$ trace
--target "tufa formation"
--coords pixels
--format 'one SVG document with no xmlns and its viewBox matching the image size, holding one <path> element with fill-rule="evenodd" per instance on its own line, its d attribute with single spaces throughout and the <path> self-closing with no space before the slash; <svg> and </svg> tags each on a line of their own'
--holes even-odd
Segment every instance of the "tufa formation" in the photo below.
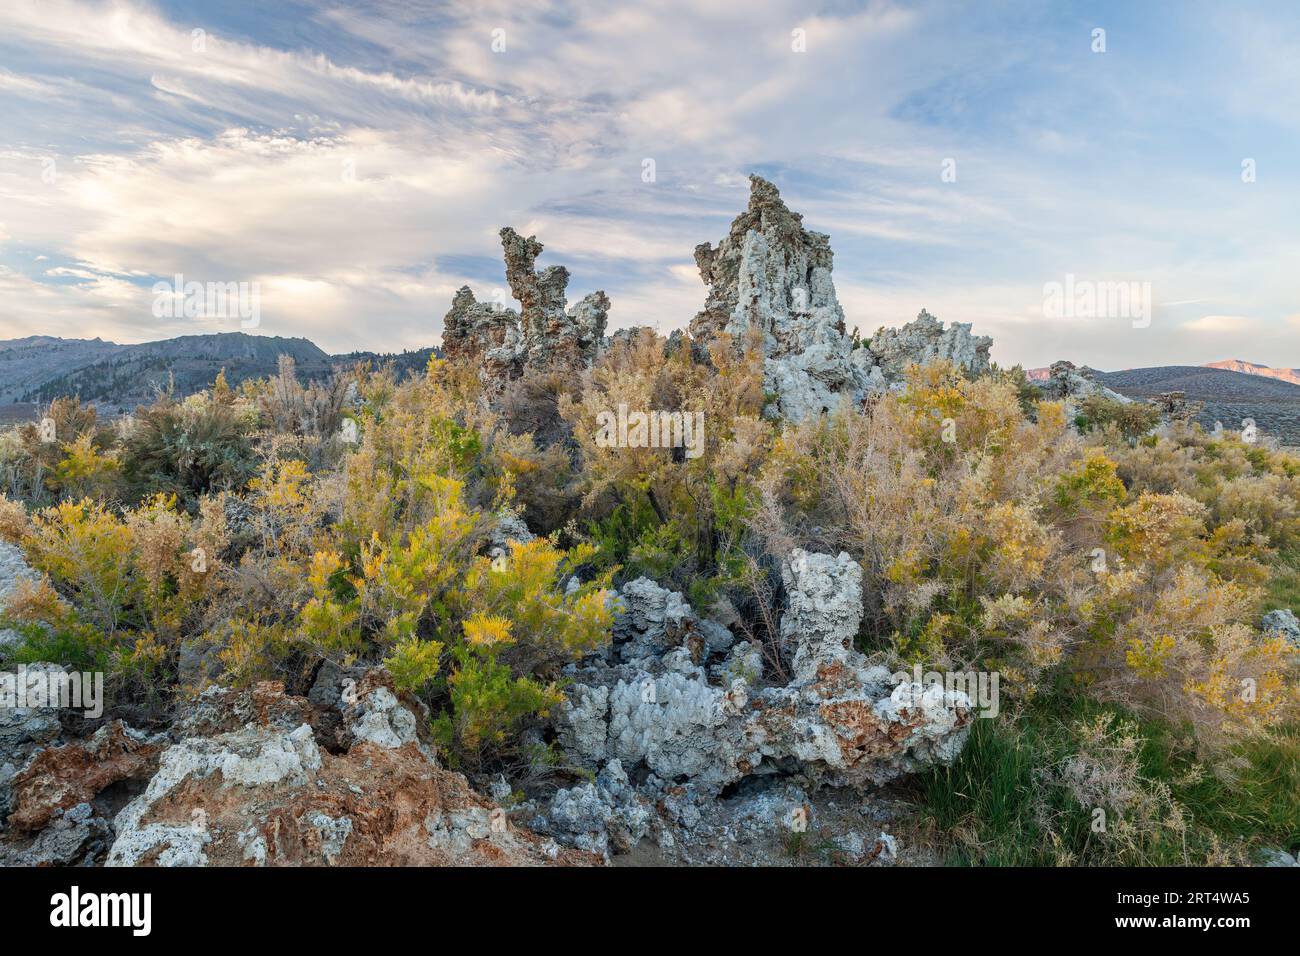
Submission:
<svg viewBox="0 0 1300 956">
<path fill-rule="evenodd" d="M 873 392 L 898 384 L 908 366 L 946 359 L 976 375 L 989 370 L 990 337 L 972 335 L 968 323 L 943 324 L 924 309 L 915 320 L 898 329 L 882 328 L 867 342 L 858 342 L 848 331 L 831 275 L 833 256 L 828 235 L 804 229 L 801 215 L 788 209 L 774 184 L 752 175 L 750 201 L 716 248 L 707 242 L 695 247 L 695 260 L 708 291 L 704 307 L 688 324 L 695 356 L 707 362 L 708 347 L 724 332 L 738 350 L 758 341 L 764 356 L 764 390 L 774 397 L 766 413 L 796 421 L 828 412 L 841 401 L 862 402 Z M 568 270 L 561 266 L 534 269 L 543 244 L 508 227 L 501 231 L 507 281 L 521 311 L 478 300 L 467 286 L 458 290 L 445 320 L 443 346 L 447 358 L 477 366 L 490 395 L 529 372 L 580 371 L 591 367 L 609 341 L 603 337 L 611 302 L 603 291 L 593 293 L 567 308 Z"/>
</svg>

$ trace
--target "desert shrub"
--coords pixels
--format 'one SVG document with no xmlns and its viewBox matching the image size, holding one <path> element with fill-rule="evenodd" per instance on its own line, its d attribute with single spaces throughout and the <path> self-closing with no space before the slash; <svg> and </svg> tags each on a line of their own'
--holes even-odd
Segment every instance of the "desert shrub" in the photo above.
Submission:
<svg viewBox="0 0 1300 956">
<path fill-rule="evenodd" d="M 367 370 L 359 367 L 332 373 L 327 380 L 310 382 L 305 386 L 298 380 L 295 361 L 289 356 L 280 355 L 277 374 L 252 386 L 250 390 L 260 428 L 260 456 L 264 459 L 294 459 L 304 461 L 313 473 L 335 468 L 355 438 L 359 418 L 355 406 L 360 382 L 367 376 Z M 223 389 L 218 386 L 213 389 L 214 397 L 223 394 Z M 377 373 L 391 380 L 391 370 Z"/>
<path fill-rule="evenodd" d="M 1140 595 L 1150 587 L 1141 575 L 1112 574 L 1111 602 L 1123 591 L 1126 613 L 1119 621 L 1102 612 L 1094 621 L 1095 642 L 1086 649 L 1099 657 L 1091 662 L 1097 694 L 1192 728 L 1202 744 L 1220 744 L 1223 733 L 1255 730 L 1282 722 L 1294 702 L 1289 675 L 1293 656 L 1282 638 L 1263 639 L 1244 623 L 1258 606 L 1258 593 L 1185 563 L 1150 599 Z"/>
<path fill-rule="evenodd" d="M 214 387 L 180 402 L 167 394 L 113 431 L 73 400 L 53 403 L 58 442 L 38 442 L 34 425 L 0 435 L 0 476 L 16 500 L 0 499 L 0 537 L 18 543 L 46 581 L 18 589 L 4 612 L 24 637 L 16 656 L 105 668 L 119 696 L 158 705 L 175 687 L 181 647 L 201 644 L 227 684 L 277 677 L 303 692 L 321 663 L 386 664 L 399 688 L 425 701 L 448 760 L 479 771 L 538 752 L 541 728 L 562 698 L 563 667 L 609 640 L 616 582 L 647 574 L 764 649 L 767 678 L 789 676 L 778 627 L 783 608 L 781 568 L 793 548 L 847 552 L 865 568 L 860 648 L 890 663 L 1000 672 L 1002 717 L 978 723 L 959 765 L 924 778 L 934 824 L 969 836 L 956 855 L 985 862 L 1173 862 L 1214 860 L 1251 826 L 1294 847 L 1295 830 L 1278 821 L 1278 781 L 1295 779 L 1296 653 L 1253 628 L 1261 609 L 1300 602 L 1300 493 L 1300 459 L 1284 451 L 1177 422 L 1157 429 L 1147 406 L 1091 401 L 1074 424 L 1015 370 L 974 377 L 941 362 L 909 370 L 903 387 L 796 425 L 766 418 L 761 349 L 720 335 L 702 363 L 686 343 L 645 330 L 619 338 L 586 375 L 531 375 L 490 397 L 475 369 L 432 359 L 425 374 L 399 383 L 390 369 L 361 369 L 304 387 L 289 362 L 271 380 Z M 702 445 L 685 449 L 603 441 L 601 414 L 627 410 L 704 415 Z M 484 555 L 508 511 L 539 536 Z M 1242 781 L 1249 799 L 1238 815 L 1223 780 Z M 1117 824 L 1104 835 L 1090 829 L 1095 808 Z"/>
<path fill-rule="evenodd" d="M 0 540 L 13 544 L 20 544 L 25 535 L 29 533 L 31 525 L 27 510 L 21 502 L 13 500 L 0 493 Z"/>
<path fill-rule="evenodd" d="M 96 446 L 94 438 L 88 431 L 79 437 L 66 448 L 65 456 L 56 464 L 51 489 L 72 499 L 87 498 L 105 499 L 115 497 L 119 464 L 114 456 L 102 453 Z"/>
<path fill-rule="evenodd" d="M 861 415 L 847 410 L 785 432 L 764 474 L 765 494 L 785 505 L 781 517 L 766 509 L 767 523 L 785 522 L 784 544 L 848 550 L 867 569 L 864 640 L 877 647 L 917 634 L 933 612 L 948 613 L 955 618 L 954 633 L 969 633 L 982 612 L 978 598 L 1025 590 L 1045 577 L 1069 581 L 1076 559 L 1051 532 L 1044 513 L 1063 463 L 1079 453 L 1068 436 L 1059 405 L 1042 403 L 1036 423 L 1025 419 L 1012 384 L 967 380 L 949 368 L 914 369 L 908 390 L 898 397 L 884 396 Z"/>
<path fill-rule="evenodd" d="M 581 386 L 570 373 L 529 371 L 521 378 L 507 385 L 497 404 L 503 428 L 509 433 L 533 436 L 539 446 L 543 448 L 566 444 L 572 436 L 571 424 L 561 413 L 561 407 Z"/>
<path fill-rule="evenodd" d="M 569 450 L 559 443 L 540 448 L 532 432 L 514 433 L 508 428 L 498 427 L 489 433 L 481 461 L 483 481 L 496 509 L 509 508 L 525 519 L 532 530 L 543 535 L 561 529 L 577 516 L 580 498 L 574 490 L 575 477 Z"/>
<path fill-rule="evenodd" d="M 584 380 L 581 395 L 561 399 L 560 410 L 570 424 L 582 459 L 578 486 L 587 533 L 601 548 L 596 560 L 605 566 L 624 565 L 627 576 L 651 572 L 707 608 L 723 588 L 735 584 L 747 514 L 758 497 L 752 480 L 776 433 L 773 424 L 762 418 L 763 404 L 761 352 L 723 336 L 711 343 L 709 366 L 692 361 L 689 347 L 674 348 L 648 328 L 616 343 Z M 630 413 L 676 413 L 704 423 L 693 449 L 662 447 L 662 441 L 608 442 L 602 426 L 622 408 Z"/>
<path fill-rule="evenodd" d="M 558 666 L 591 653 L 607 642 L 613 615 L 608 605 L 610 572 L 567 587 L 574 571 L 588 562 L 595 550 L 584 544 L 565 551 L 546 538 L 536 538 L 528 543 L 510 542 L 508 554 L 498 559 L 477 558 L 468 570 L 455 597 L 462 619 L 474 615 L 496 615 L 510 624 L 508 637 L 494 644 L 494 653 L 520 673 L 555 673 Z M 556 592 L 561 583 L 567 583 L 563 598 L 558 600 Z"/>
<path fill-rule="evenodd" d="M 451 613 L 448 603 L 451 592 L 466 573 L 477 546 L 476 534 L 481 515 L 465 506 L 462 483 L 450 478 L 429 475 L 424 482 L 427 496 L 423 503 L 427 520 L 406 533 L 393 533 L 385 540 L 375 535 L 362 551 L 362 574 L 358 587 L 364 616 L 373 622 L 385 643 L 397 644 L 428 631 L 439 632 L 447 627 Z"/>
<path fill-rule="evenodd" d="M 452 750 L 458 764 L 478 765 L 487 751 L 509 751 L 512 737 L 521 723 L 528 717 L 544 717 L 564 699 L 554 683 L 544 685 L 533 679 L 515 675 L 508 666 L 468 644 L 463 644 L 451 651 L 456 666 L 447 679 L 449 708 L 442 711 L 434 725 L 435 737 Z M 472 622 L 466 622 L 467 632 Z"/>
<path fill-rule="evenodd" d="M 1248 530 L 1265 536 L 1274 547 L 1286 548 L 1295 545 L 1300 539 L 1300 478 L 1272 473 L 1239 476 L 1223 483 L 1216 490 L 1210 503 L 1216 520 L 1221 524 L 1239 518 Z"/>
<path fill-rule="evenodd" d="M 1053 502 L 1065 516 L 1075 516 L 1085 511 L 1104 511 L 1109 506 L 1122 503 L 1127 495 L 1127 490 L 1119 477 L 1117 463 L 1108 458 L 1103 449 L 1094 447 L 1086 450 L 1083 458 L 1063 473 L 1056 481 Z"/>
<path fill-rule="evenodd" d="M 182 636 L 199 630 L 210 598 L 219 590 L 220 555 L 226 536 L 223 512 L 207 501 L 196 519 L 178 509 L 174 496 L 158 495 L 121 515 L 90 499 L 60 503 L 36 512 L 27 524 L 9 523 L 31 566 L 46 576 L 38 585 L 20 585 L 4 612 L 18 627 L 25 640 L 17 656 L 28 661 L 44 660 L 104 670 L 119 703 L 145 700 L 161 706 Z"/>
<path fill-rule="evenodd" d="M 360 444 L 344 460 L 334 492 L 339 529 L 349 554 L 376 535 L 383 541 L 419 526 L 440 510 L 441 479 L 451 478 L 465 484 L 478 479 L 484 444 L 482 434 L 491 431 L 495 420 L 479 408 L 460 371 L 434 358 L 425 377 L 394 386 L 386 376 L 375 377 L 364 384 Z"/>
<path fill-rule="evenodd" d="M 764 473 L 758 536 L 775 542 L 770 558 L 779 562 L 792 546 L 847 550 L 866 568 L 863 647 L 886 652 L 901 662 L 1000 671 L 1004 697 L 1023 703 L 1065 687 L 1189 728 L 1202 747 L 1222 752 L 1231 741 L 1283 723 L 1296 705 L 1294 654 L 1252 630 L 1271 556 L 1269 534 L 1284 541 L 1289 505 L 1262 506 L 1268 492 L 1285 491 L 1288 479 L 1270 458 L 1209 441 L 1177 454 L 1172 444 L 1203 442 L 1196 429 L 1183 429 L 1136 448 L 1112 429 L 1083 440 L 1069 431 L 1058 404 L 1041 402 L 1026 416 L 1013 383 L 992 378 L 969 380 L 949 367 L 913 369 L 902 393 L 882 396 L 863 414 L 847 411 L 785 430 Z M 1147 491 L 1136 478 L 1148 462 L 1188 462 L 1194 480 Z"/>
<path fill-rule="evenodd" d="M 459 762 L 477 764 L 489 752 L 502 752 L 525 717 L 542 717 L 558 700 L 554 682 L 559 666 L 598 648 L 608 640 L 612 617 L 608 574 L 568 587 L 574 570 L 590 558 L 591 548 L 560 549 L 547 538 L 511 543 L 508 554 L 495 559 L 473 556 L 474 534 L 481 519 L 464 505 L 461 483 L 444 477 L 437 492 L 438 510 L 424 526 L 385 543 L 375 542 L 365 551 L 363 576 L 358 585 L 361 613 L 374 624 L 376 639 L 389 649 L 388 661 L 397 668 L 406 689 L 427 692 L 431 703 L 442 710 L 435 729 Z M 445 675 L 437 672 L 440 661 L 448 666 Z"/>
<path fill-rule="evenodd" d="M 323 659 L 341 663 L 384 659 L 401 689 L 421 695 L 439 715 L 434 729 L 454 761 L 471 766 L 509 752 L 523 723 L 543 717 L 557 701 L 557 668 L 607 641 L 612 620 L 606 574 L 568 588 L 574 570 L 589 561 L 591 548 L 561 549 L 546 537 L 512 545 L 507 556 L 493 560 L 476 556 L 489 520 L 465 500 L 465 482 L 442 473 L 462 470 L 478 453 L 474 433 L 446 420 L 429 423 L 391 414 L 368 425 L 365 442 L 348 460 L 349 477 L 365 486 L 383 485 L 396 491 L 384 505 L 365 499 L 357 510 L 339 506 L 351 519 L 334 525 L 328 519 L 331 498 L 319 487 L 330 480 L 309 475 L 303 462 L 269 463 L 249 484 L 247 524 L 257 533 L 232 576 L 232 587 L 241 589 L 238 617 L 215 626 L 209 635 L 229 680 L 240 684 L 270 677 L 304 680 Z"/>
<path fill-rule="evenodd" d="M 130 498 L 139 500 L 160 492 L 175 495 L 184 507 L 193 509 L 204 494 L 241 489 L 257 471 L 250 439 L 254 424 L 234 404 L 201 394 L 179 403 L 166 393 L 149 406 L 138 410 L 123 445 L 122 472 Z"/>
<path fill-rule="evenodd" d="M 1198 425 L 1174 424 L 1163 433 L 1133 447 L 1112 449 L 1110 453 L 1117 463 L 1119 477 L 1134 491 L 1164 494 L 1181 493 L 1204 504 L 1217 525 L 1241 519 L 1250 533 L 1264 535 L 1272 548 L 1291 548 L 1296 542 L 1300 519 L 1300 461 L 1290 452 L 1244 441 L 1235 431 L 1216 436 L 1207 435 Z"/>
<path fill-rule="evenodd" d="M 63 497 L 109 499 L 118 493 L 117 479 L 116 436 L 112 429 L 100 425 L 95 408 L 82 404 L 78 398 L 57 398 L 37 413 L 36 420 L 10 429 L 0 436 L 0 492 L 37 506 L 46 505 Z"/>
<path fill-rule="evenodd" d="M 1143 402 L 1123 402 L 1097 394 L 1088 396 L 1081 401 L 1076 422 L 1080 430 L 1087 431 L 1113 426 L 1124 438 L 1133 441 L 1145 434 L 1158 425 L 1160 420 L 1159 410 L 1153 405 Z"/>
<path fill-rule="evenodd" d="M 443 646 L 441 642 L 408 638 L 397 643 L 384 661 L 398 689 L 417 694 L 437 678 L 441 666 Z"/>
</svg>

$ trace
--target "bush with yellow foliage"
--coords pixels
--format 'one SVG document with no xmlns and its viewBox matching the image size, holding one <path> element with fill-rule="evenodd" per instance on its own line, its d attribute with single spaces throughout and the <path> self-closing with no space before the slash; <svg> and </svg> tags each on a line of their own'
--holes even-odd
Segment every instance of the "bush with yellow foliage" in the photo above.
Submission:
<svg viewBox="0 0 1300 956">
<path fill-rule="evenodd" d="M 995 375 L 972 379 L 938 363 L 911 370 L 903 391 L 882 395 L 862 413 L 847 409 L 783 432 L 762 477 L 766 522 L 781 525 L 777 538 L 788 544 L 846 550 L 865 565 L 866 617 L 859 638 L 864 648 L 900 660 L 944 668 L 998 670 L 1012 700 L 1028 701 L 1064 680 L 1092 696 L 1188 727 L 1207 751 L 1296 717 L 1295 650 L 1254 631 L 1273 547 L 1287 543 L 1300 494 L 1290 484 L 1289 455 L 1204 441 L 1199 432 L 1181 426 L 1148 443 L 1110 430 L 1081 435 L 1068 426 L 1060 404 L 1041 401 L 1026 415 L 1014 379 Z M 1188 480 L 1154 480 L 1156 461 L 1176 458 L 1188 468 Z M 1172 446 L 1186 435 L 1193 450 L 1179 455 Z"/>
<path fill-rule="evenodd" d="M 398 687 L 429 704 L 435 734 L 455 762 L 477 769 L 515 754 L 524 729 L 541 727 L 562 698 L 564 667 L 609 641 L 616 584 L 646 573 L 763 647 L 768 677 L 781 680 L 790 665 L 779 637 L 781 566 L 793 548 L 848 553 L 865 568 L 861 649 L 892 665 L 999 671 L 1007 727 L 1044 706 L 1104 708 L 1178 729 L 1198 755 L 1222 755 L 1296 725 L 1296 650 L 1253 627 L 1285 559 L 1300 554 L 1300 458 L 1181 422 L 1153 430 L 1149 410 L 1086 404 L 1077 419 L 1063 403 L 1037 400 L 1019 372 L 970 377 L 943 362 L 909 370 L 904 386 L 797 425 L 764 417 L 762 349 L 718 335 L 704 363 L 688 341 L 642 330 L 620 337 L 584 375 L 529 374 L 489 401 L 476 370 L 433 359 L 424 374 L 402 381 L 382 368 L 303 388 L 288 365 L 272 378 L 176 401 L 168 395 L 111 431 L 76 402 L 57 401 L 58 446 L 42 447 L 29 427 L 0 438 L 0 475 L 15 500 L 0 499 L 0 537 L 18 543 L 45 583 L 20 588 L 4 613 L 24 634 L 20 657 L 104 666 L 128 698 L 196 689 L 205 679 L 240 684 L 275 676 L 304 692 L 322 664 L 385 664 Z M 699 449 L 611 446 L 598 439 L 600 414 L 618 409 L 704 415 Z M 1136 744 L 1088 748 L 1111 732 L 1098 723 L 1070 721 L 1078 755 L 1111 752 L 1133 780 Z M 538 535 L 486 553 L 506 513 Z M 1071 787 L 1074 765 L 1055 755 L 1048 771 L 1058 789 Z M 199 648 L 208 665 L 180 679 L 182 652 Z"/>
</svg>

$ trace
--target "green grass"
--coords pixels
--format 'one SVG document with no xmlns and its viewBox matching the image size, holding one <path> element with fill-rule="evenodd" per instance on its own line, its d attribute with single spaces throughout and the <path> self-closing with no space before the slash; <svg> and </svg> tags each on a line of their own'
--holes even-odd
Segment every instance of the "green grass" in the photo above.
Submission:
<svg viewBox="0 0 1300 956">
<path fill-rule="evenodd" d="M 1149 739 L 1142 758 L 1145 772 L 1152 777 L 1171 780 L 1175 796 L 1202 830 L 1214 833 L 1226 842 L 1242 841 L 1253 846 L 1279 846 L 1292 852 L 1300 847 L 1300 724 L 1290 724 L 1234 749 L 1229 766 L 1230 777 L 1226 779 L 1212 772 L 1204 772 L 1198 781 L 1177 782 L 1193 768 L 1193 760 L 1169 742 L 1167 729 L 1150 723 L 1143 728 Z"/>
<path fill-rule="evenodd" d="M 1045 784 L 1035 769 L 1051 767 L 1074 751 L 1072 724 L 1098 714 L 1104 708 L 1080 699 L 1058 700 L 1028 711 L 1015 723 L 1003 720 L 977 720 L 962 755 L 953 767 L 932 769 L 915 780 L 921 813 L 948 865 L 1047 866 L 1065 857 L 1077 863 L 1171 865 L 1203 862 L 1218 850 L 1231 847 L 1249 854 L 1259 847 L 1276 846 L 1294 852 L 1300 845 L 1300 725 L 1291 725 L 1235 748 L 1226 761 L 1232 776 L 1223 778 L 1201 763 L 1185 745 L 1185 737 L 1163 723 L 1138 721 L 1145 743 L 1139 756 L 1143 777 L 1167 783 L 1189 822 L 1184 841 L 1174 833 L 1118 855 L 1099 844 L 1089 828 L 1089 816 L 1055 788 Z M 1052 809 L 1069 811 L 1055 842 L 1034 817 L 1037 800 Z"/>
<path fill-rule="evenodd" d="M 1295 609 L 1300 607 L 1300 550 L 1288 550 L 1278 555 L 1272 566 L 1272 574 L 1266 589 L 1266 610 L 1278 608 Z"/>
<path fill-rule="evenodd" d="M 948 851 L 947 862 L 951 865 L 1030 866 L 1051 863 L 1042 851 L 1044 836 L 1033 818 L 1034 768 L 1044 762 L 1044 749 L 1032 733 L 1016 733 L 1001 725 L 998 720 L 977 720 L 961 756 L 952 767 L 932 770 L 918 780 L 924 815 L 942 832 L 958 837 Z"/>
</svg>

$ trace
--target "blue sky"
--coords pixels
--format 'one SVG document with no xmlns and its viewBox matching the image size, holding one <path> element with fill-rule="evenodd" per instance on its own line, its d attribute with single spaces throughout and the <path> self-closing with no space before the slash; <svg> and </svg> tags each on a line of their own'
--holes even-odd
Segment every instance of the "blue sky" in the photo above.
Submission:
<svg viewBox="0 0 1300 956">
<path fill-rule="evenodd" d="M 485 298 L 504 287 L 496 230 L 508 223 L 545 243 L 543 261 L 570 267 L 570 300 L 601 287 L 612 297 L 611 325 L 685 326 L 705 297 L 691 254 L 696 243 L 718 240 L 746 200 L 748 172 L 770 177 L 809 227 L 830 234 L 847 323 L 866 331 L 907 321 L 922 308 L 993 336 L 995 361 L 1039 366 L 1061 357 L 1107 369 L 1234 358 L 1300 367 L 1300 12 L 1293 3 L 857 3 L 709 2 L 433 4 L 393 0 L 273 3 L 8 0 L 0 7 L 0 339 L 38 333 L 134 342 L 188 333 L 238 330 L 238 320 L 154 318 L 150 287 L 161 278 L 259 282 L 262 334 L 307 336 L 331 351 L 418 347 L 436 342 L 454 290 L 466 282 Z M 1123 318 L 1045 317 L 1043 287 L 1070 274 L 1085 282 L 1147 281 L 1156 309 L 1147 328 Z M 655 181 L 642 181 L 643 160 L 654 159 Z M 1093 52 L 1095 29 L 1105 30 L 1105 52 Z M 504 31 L 505 51 L 493 52 L 494 31 Z"/>
</svg>

